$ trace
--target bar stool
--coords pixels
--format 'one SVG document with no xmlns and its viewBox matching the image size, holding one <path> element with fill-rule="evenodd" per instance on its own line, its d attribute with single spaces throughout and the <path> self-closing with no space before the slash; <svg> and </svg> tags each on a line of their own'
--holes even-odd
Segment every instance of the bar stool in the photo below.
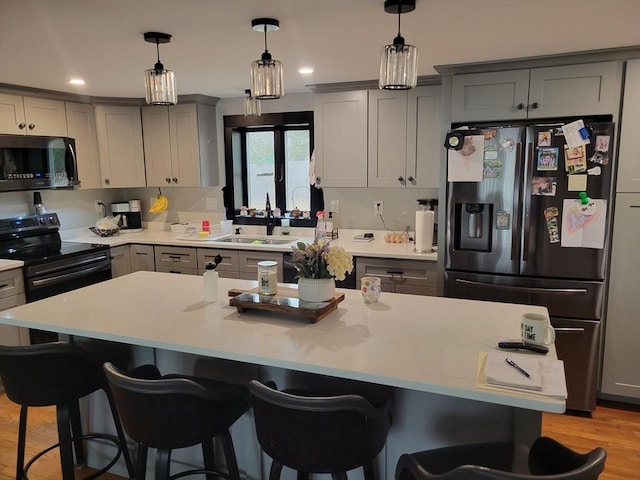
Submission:
<svg viewBox="0 0 640 480">
<path fill-rule="evenodd" d="M 207 478 L 218 476 L 235 480 L 240 478 L 232 439 L 229 429 L 250 407 L 247 387 L 202 378 L 173 375 L 162 376 L 154 365 L 145 365 L 126 372 L 119 370 L 110 363 L 105 363 L 103 367 L 118 408 L 125 431 L 138 445 L 138 456 L 136 470 L 136 479 L 145 480 L 148 448 L 156 448 L 155 480 L 175 479 L 194 474 L 207 474 Z M 171 453 L 175 449 L 199 445 L 202 449 L 205 469 L 194 469 L 170 476 Z M 228 472 L 227 476 L 216 470 L 213 439 L 218 435 L 221 439 Z"/>
<path fill-rule="evenodd" d="M 298 478 L 307 478 L 310 473 L 330 473 L 333 479 L 347 479 L 346 472 L 359 467 L 363 467 L 366 480 L 375 480 L 374 459 L 384 446 L 391 423 L 389 401 L 377 407 L 360 395 L 312 396 L 302 392 L 291 393 L 273 389 L 253 379 L 249 385 L 257 435 L 261 447 L 272 459 L 269 480 L 279 480 L 283 465 L 298 471 Z"/>
<path fill-rule="evenodd" d="M 86 461 L 83 440 L 104 439 L 117 448 L 116 454 L 107 465 L 85 479 L 97 478 L 111 468 L 123 454 L 130 479 L 135 474 L 124 435 L 101 364 L 108 359 L 117 361 L 118 354 L 103 347 L 109 343 L 96 341 L 94 345 L 102 347 L 93 352 L 71 343 L 57 342 L 18 347 L 0 346 L 0 375 L 8 398 L 21 406 L 20 413 L 16 475 L 17 480 L 27 480 L 28 469 L 44 454 L 59 447 L 63 480 L 74 480 L 74 450 L 76 464 L 84 465 Z M 28 407 L 49 406 L 56 406 L 58 443 L 40 452 L 24 464 Z M 83 435 L 80 416 L 79 399 L 101 389 L 106 394 L 118 436 L 97 433 Z"/>
<path fill-rule="evenodd" d="M 541 480 L 546 478 L 553 480 L 596 480 L 603 471 L 606 458 L 606 451 L 599 447 L 586 454 L 579 454 L 549 437 L 540 437 L 533 442 L 528 454 L 529 473 L 516 473 L 512 472 L 514 443 L 504 442 L 455 446 L 402 455 L 397 463 L 395 475 L 396 480 Z"/>
</svg>

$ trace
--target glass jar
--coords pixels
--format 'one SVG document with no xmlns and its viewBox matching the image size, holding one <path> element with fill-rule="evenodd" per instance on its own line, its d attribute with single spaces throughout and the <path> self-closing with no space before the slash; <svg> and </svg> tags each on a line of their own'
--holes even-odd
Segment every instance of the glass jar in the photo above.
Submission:
<svg viewBox="0 0 640 480">
<path fill-rule="evenodd" d="M 262 261 L 257 263 L 258 269 L 258 293 L 262 295 L 275 295 L 277 292 L 277 261 Z"/>
</svg>

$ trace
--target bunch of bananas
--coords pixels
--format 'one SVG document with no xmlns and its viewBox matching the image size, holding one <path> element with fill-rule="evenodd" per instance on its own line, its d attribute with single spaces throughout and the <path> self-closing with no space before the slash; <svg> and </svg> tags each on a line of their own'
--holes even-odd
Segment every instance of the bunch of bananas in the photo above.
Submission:
<svg viewBox="0 0 640 480">
<path fill-rule="evenodd" d="M 158 194 L 151 207 L 149 213 L 155 214 L 163 212 L 167 210 L 168 206 L 168 201 L 167 197 L 161 194 Z"/>
</svg>

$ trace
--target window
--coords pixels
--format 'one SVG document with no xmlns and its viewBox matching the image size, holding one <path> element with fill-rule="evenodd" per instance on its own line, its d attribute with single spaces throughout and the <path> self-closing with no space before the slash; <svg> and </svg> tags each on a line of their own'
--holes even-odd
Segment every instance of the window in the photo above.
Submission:
<svg viewBox="0 0 640 480">
<path fill-rule="evenodd" d="M 256 209 L 259 218 L 265 207 L 266 199 L 268 193 L 272 209 L 277 207 L 284 213 L 297 208 L 301 211 L 310 211 L 311 218 L 315 218 L 315 212 L 323 208 L 321 191 L 309 184 L 309 165 L 311 153 L 313 149 L 313 112 L 292 112 L 277 114 L 265 114 L 259 117 L 224 116 L 225 136 L 225 159 L 226 173 L 225 204 L 228 218 L 239 214 L 240 206 L 246 206 L 250 209 Z"/>
</svg>

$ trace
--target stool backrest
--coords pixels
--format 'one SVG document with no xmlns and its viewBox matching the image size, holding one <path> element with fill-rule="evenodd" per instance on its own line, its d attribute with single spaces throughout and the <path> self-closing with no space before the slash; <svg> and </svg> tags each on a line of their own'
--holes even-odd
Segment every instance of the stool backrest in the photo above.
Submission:
<svg viewBox="0 0 640 480">
<path fill-rule="evenodd" d="M 101 363 L 97 361 L 87 352 L 70 343 L 62 342 L 53 342 L 26 346 L 0 346 L 0 376 L 9 399 L 21 405 L 34 406 L 45 406 L 66 403 L 89 394 L 107 384 L 101 369 Z"/>
<path fill-rule="evenodd" d="M 276 391 L 253 379 L 249 385 L 258 441 L 265 453 L 282 464 L 299 471 L 320 473 L 345 472 L 365 464 L 375 457 L 384 446 L 391 422 L 388 402 L 378 408 L 359 395 L 347 395 L 324 397 L 313 397 Z"/>
</svg>

